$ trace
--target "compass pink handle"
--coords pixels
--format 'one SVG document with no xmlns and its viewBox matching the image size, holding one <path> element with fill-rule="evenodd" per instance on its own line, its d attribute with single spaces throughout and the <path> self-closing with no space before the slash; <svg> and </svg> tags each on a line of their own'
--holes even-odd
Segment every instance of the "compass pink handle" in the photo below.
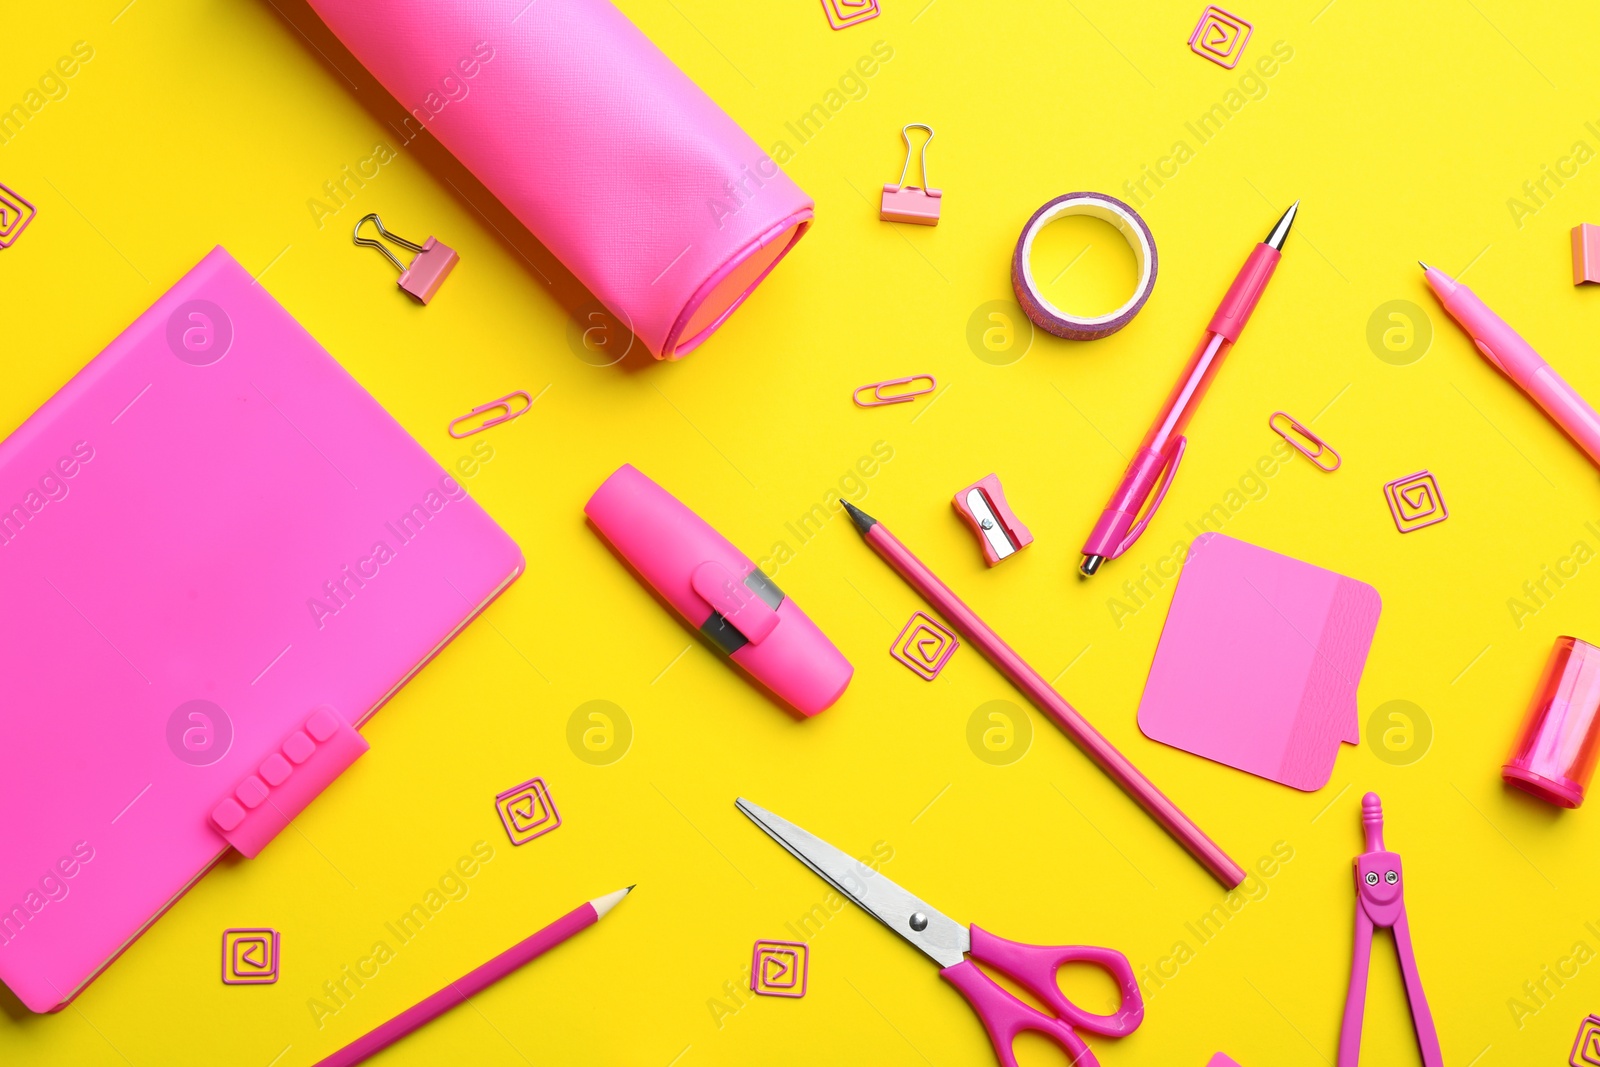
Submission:
<svg viewBox="0 0 1600 1067">
<path fill-rule="evenodd" d="M 1144 1007 L 1132 967 L 1121 953 L 1111 949 L 1086 946 L 1036 946 L 1002 939 L 974 925 L 971 929 L 970 959 L 941 971 L 941 975 L 957 988 L 974 1008 L 991 1039 L 1002 1067 L 1018 1067 L 1012 1047 L 1015 1037 L 1028 1030 L 1045 1035 L 1065 1051 L 1074 1065 L 1098 1067 L 1097 1059 L 1074 1027 L 1109 1036 L 1122 1036 L 1132 1032 L 1143 1021 Z M 1106 970 L 1118 984 L 1121 1000 L 1118 1011 L 1108 1016 L 1086 1011 L 1066 998 L 1056 982 L 1059 969 L 1068 963 L 1088 963 Z M 1017 983 L 1056 1013 L 1050 1016 L 1021 1001 L 980 970 L 976 963 L 984 963 Z"/>
<path fill-rule="evenodd" d="M 1383 815 L 1381 801 L 1377 794 L 1370 792 L 1363 797 L 1362 818 L 1367 853 L 1385 852 L 1383 836 Z"/>
</svg>

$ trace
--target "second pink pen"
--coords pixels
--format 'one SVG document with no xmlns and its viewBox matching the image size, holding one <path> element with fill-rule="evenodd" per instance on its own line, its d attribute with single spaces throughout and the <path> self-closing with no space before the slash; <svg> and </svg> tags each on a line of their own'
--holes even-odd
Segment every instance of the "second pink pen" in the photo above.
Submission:
<svg viewBox="0 0 1600 1067">
<path fill-rule="evenodd" d="M 1443 306 L 1468 334 L 1482 355 L 1522 390 L 1579 446 L 1594 463 L 1600 466 L 1600 415 L 1513 329 L 1467 287 L 1439 270 L 1419 261 L 1425 272 L 1426 281 Z"/>
<path fill-rule="evenodd" d="M 1266 238 L 1251 253 L 1212 318 L 1203 339 L 1126 470 L 1122 480 L 1082 548 L 1081 574 L 1091 577 L 1106 559 L 1119 557 L 1138 539 L 1159 507 L 1170 485 L 1187 444 L 1183 432 L 1229 349 L 1236 342 L 1274 272 L 1298 208 L 1298 200 L 1283 215 Z"/>
</svg>

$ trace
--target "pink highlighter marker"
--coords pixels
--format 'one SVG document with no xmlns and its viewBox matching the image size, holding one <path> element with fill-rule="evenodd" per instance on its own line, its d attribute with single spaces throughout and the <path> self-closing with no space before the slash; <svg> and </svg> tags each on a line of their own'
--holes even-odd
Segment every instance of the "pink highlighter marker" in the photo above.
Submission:
<svg viewBox="0 0 1600 1067">
<path fill-rule="evenodd" d="M 846 689 L 854 669 L 820 629 L 754 563 L 688 507 L 628 463 L 623 465 L 598 488 L 584 508 L 596 528 L 643 580 L 687 622 L 774 695 L 805 716 L 813 716 L 833 704 Z"/>
<path fill-rule="evenodd" d="M 1093 576 L 1105 559 L 1119 557 L 1138 539 L 1166 496 L 1187 442 L 1182 433 L 1231 346 L 1236 342 L 1272 276 L 1299 206 L 1297 200 L 1275 225 L 1269 236 L 1252 251 L 1212 318 L 1201 343 L 1124 474 L 1123 478 L 1082 549 L 1081 574 Z"/>
<path fill-rule="evenodd" d="M 1419 261 L 1429 285 L 1445 309 L 1467 333 L 1482 355 L 1539 405 L 1543 410 L 1596 464 L 1600 464 L 1600 418 L 1584 399 L 1549 366 L 1528 343 L 1479 299 L 1473 291 L 1439 270 Z"/>
</svg>

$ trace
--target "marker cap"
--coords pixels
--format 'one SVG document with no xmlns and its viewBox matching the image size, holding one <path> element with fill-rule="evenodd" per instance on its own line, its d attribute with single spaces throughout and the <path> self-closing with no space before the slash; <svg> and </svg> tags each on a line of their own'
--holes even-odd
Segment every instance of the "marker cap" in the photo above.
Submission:
<svg viewBox="0 0 1600 1067">
<path fill-rule="evenodd" d="M 1569 636 L 1558 637 L 1529 708 L 1521 733 L 1502 771 L 1504 781 L 1555 805 L 1574 809 L 1582 803 L 1600 752 L 1600 648 Z"/>
</svg>

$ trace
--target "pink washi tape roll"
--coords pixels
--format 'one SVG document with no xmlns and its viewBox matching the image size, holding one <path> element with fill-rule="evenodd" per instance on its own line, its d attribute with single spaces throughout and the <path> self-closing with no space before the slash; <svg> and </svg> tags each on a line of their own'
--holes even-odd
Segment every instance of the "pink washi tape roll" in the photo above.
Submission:
<svg viewBox="0 0 1600 1067">
<path fill-rule="evenodd" d="M 1146 303 L 1155 283 L 1158 267 L 1156 247 L 1149 228 L 1132 207 L 1114 197 L 1092 192 L 1074 192 L 1054 198 L 1037 210 L 1024 227 L 1016 245 L 1012 263 L 1012 282 L 1019 303 L 1034 325 L 1056 336 L 1076 340 L 1092 340 L 1107 336 L 1125 327 Z M 1032 271 L 1031 256 L 1036 235 L 1051 222 L 1067 215 L 1089 215 L 1111 224 L 1126 238 L 1134 254 L 1139 277 L 1135 291 L 1125 303 L 1108 314 L 1091 317 L 1075 315 L 1056 306 L 1042 294 Z"/>
<path fill-rule="evenodd" d="M 815 204 L 746 133 L 607 0 L 310 0 L 311 6 L 367 69 L 659 358 L 681 358 L 710 335 L 752 291 L 809 226 Z"/>
</svg>

